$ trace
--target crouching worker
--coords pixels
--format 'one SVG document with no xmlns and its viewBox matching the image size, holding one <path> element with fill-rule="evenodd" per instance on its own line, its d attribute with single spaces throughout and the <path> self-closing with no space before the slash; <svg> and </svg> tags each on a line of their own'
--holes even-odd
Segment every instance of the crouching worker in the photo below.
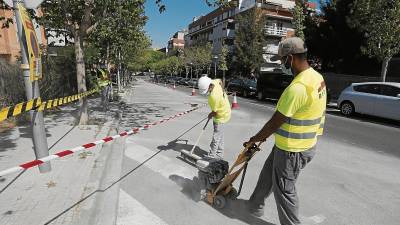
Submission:
<svg viewBox="0 0 400 225">
<path fill-rule="evenodd" d="M 218 79 L 213 80 L 206 76 L 202 76 L 198 82 L 198 86 L 200 94 L 204 95 L 208 94 L 208 103 L 210 107 L 211 111 L 208 116 L 210 119 L 213 118 L 213 124 L 214 128 L 213 137 L 210 146 L 210 150 L 208 156 L 211 158 L 223 158 L 224 148 L 224 135 L 223 130 L 224 124 L 230 120 L 231 115 L 231 111 L 230 104 L 228 99 L 228 95 L 224 91 L 222 85 L 222 80 Z"/>
</svg>

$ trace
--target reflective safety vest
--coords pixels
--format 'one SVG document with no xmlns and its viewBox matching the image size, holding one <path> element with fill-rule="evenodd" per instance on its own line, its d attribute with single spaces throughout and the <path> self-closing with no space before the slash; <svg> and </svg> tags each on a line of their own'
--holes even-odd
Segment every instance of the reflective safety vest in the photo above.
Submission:
<svg viewBox="0 0 400 225">
<path fill-rule="evenodd" d="M 325 120 L 325 116 L 327 96 L 327 91 L 323 77 L 317 72 L 311 68 L 295 77 L 291 84 L 300 83 L 306 87 L 307 97 L 307 103 L 282 125 L 275 133 L 275 144 L 280 149 L 292 152 L 299 152 L 307 150 L 315 146 L 317 141 L 317 136 L 323 134 L 323 128 Z"/>
<path fill-rule="evenodd" d="M 108 80 L 107 73 L 102 69 L 97 69 L 100 71 L 101 75 L 101 76 L 102 77 L 98 78 L 98 83 L 100 87 L 108 86 L 107 85 L 111 82 Z"/>
<path fill-rule="evenodd" d="M 211 82 L 215 85 L 212 91 L 208 97 L 208 102 L 210 107 L 212 111 L 216 112 L 217 114 L 213 119 L 214 122 L 219 124 L 220 123 L 226 123 L 230 120 L 231 116 L 231 108 L 227 94 L 224 91 L 222 86 L 222 82 L 220 79 L 216 79 Z"/>
</svg>

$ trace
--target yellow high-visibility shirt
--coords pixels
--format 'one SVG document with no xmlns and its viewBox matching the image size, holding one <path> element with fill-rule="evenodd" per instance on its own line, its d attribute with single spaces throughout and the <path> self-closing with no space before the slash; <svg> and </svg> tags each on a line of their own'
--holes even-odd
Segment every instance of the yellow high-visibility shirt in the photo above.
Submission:
<svg viewBox="0 0 400 225">
<path fill-rule="evenodd" d="M 322 76 L 312 68 L 310 68 L 297 75 L 289 86 L 285 90 L 279 100 L 277 106 L 277 111 L 289 118 L 275 133 L 275 143 L 278 148 L 291 152 L 300 152 L 312 148 L 317 142 L 317 136 L 322 135 L 325 118 L 327 92 L 324 80 Z"/>
<path fill-rule="evenodd" d="M 213 118 L 214 122 L 219 123 L 225 123 L 229 121 L 231 117 L 231 109 L 228 97 L 226 93 L 224 91 L 221 85 L 221 81 L 220 79 L 216 79 L 211 82 L 214 86 L 214 87 L 212 91 L 208 97 L 208 101 L 210 108 L 212 111 L 217 113 L 217 115 Z"/>
</svg>

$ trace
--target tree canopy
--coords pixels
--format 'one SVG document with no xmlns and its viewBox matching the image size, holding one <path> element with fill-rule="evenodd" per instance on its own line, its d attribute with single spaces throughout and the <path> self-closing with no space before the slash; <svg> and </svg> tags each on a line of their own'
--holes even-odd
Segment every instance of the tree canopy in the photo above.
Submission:
<svg viewBox="0 0 400 225">
<path fill-rule="evenodd" d="M 239 63 L 235 64 L 240 67 L 238 70 L 248 74 L 256 72 L 261 66 L 264 62 L 263 55 L 263 48 L 265 44 L 265 34 L 264 28 L 266 23 L 265 18 L 261 11 L 257 8 L 253 8 L 237 16 L 237 22 L 239 27 L 235 33 L 235 57 L 234 61 Z"/>
</svg>

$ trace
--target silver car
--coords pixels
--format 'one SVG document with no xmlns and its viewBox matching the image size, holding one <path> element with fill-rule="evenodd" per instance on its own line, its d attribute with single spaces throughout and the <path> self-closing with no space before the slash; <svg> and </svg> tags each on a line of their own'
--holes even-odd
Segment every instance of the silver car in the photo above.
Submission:
<svg viewBox="0 0 400 225">
<path fill-rule="evenodd" d="M 355 83 L 343 90 L 339 98 L 338 102 L 338 106 L 342 114 L 346 116 L 349 116 L 355 113 L 365 114 L 375 116 L 396 120 L 400 120 L 400 83 L 388 82 L 368 82 L 364 83 Z"/>
</svg>

